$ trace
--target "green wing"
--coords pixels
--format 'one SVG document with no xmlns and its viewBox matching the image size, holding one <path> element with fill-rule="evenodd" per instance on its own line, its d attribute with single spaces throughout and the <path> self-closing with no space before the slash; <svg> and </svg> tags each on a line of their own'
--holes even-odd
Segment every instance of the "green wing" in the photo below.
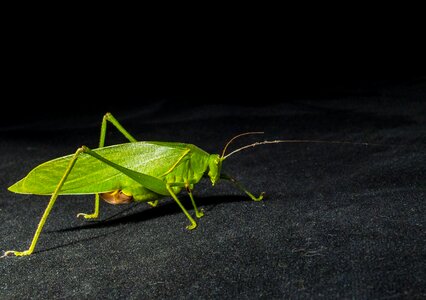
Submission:
<svg viewBox="0 0 426 300">
<path fill-rule="evenodd" d="M 136 142 L 110 146 L 102 148 L 94 149 L 93 151 L 105 158 L 117 164 L 135 171 L 159 178 L 169 170 L 192 146 L 180 143 L 144 142 Z M 120 189 L 137 184 L 134 181 L 124 174 L 89 155 L 82 153 L 77 160 L 74 167 L 68 177 L 59 194 L 88 194 L 108 192 Z M 68 155 L 43 163 L 32 170 L 27 176 L 10 187 L 9 190 L 16 193 L 46 195 L 52 194 L 63 175 L 73 155 Z"/>
</svg>

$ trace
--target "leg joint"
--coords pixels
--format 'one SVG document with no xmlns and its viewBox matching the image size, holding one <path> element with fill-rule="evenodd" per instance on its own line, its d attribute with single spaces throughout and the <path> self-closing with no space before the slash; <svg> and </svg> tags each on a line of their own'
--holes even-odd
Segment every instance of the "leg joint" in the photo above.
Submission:
<svg viewBox="0 0 426 300">
<path fill-rule="evenodd" d="M 107 112 L 106 114 L 105 112 L 104 119 L 109 120 L 112 116 L 113 115 L 109 112 Z"/>
<path fill-rule="evenodd" d="M 78 153 L 87 152 L 90 150 L 87 146 L 83 145 L 77 149 L 77 151 Z"/>
</svg>

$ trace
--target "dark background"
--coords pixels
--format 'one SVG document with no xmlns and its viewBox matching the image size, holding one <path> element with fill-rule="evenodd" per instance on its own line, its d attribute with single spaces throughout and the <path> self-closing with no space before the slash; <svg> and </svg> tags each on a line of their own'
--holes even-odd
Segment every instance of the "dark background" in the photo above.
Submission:
<svg viewBox="0 0 426 300">
<path fill-rule="evenodd" d="M 197 203 L 206 213 L 195 230 L 188 233 L 186 217 L 168 197 L 156 209 L 145 205 L 112 206 L 102 203 L 100 221 L 86 222 L 75 217 L 77 213 L 92 211 L 92 196 L 59 197 L 45 226 L 33 255 L 21 258 L 9 257 L 0 259 L 0 299 L 56 298 L 138 299 L 142 298 L 289 299 L 369 299 L 396 298 L 419 299 L 426 297 L 425 191 L 426 87 L 422 49 L 412 13 L 408 23 L 392 13 L 390 22 L 373 28 L 358 16 L 347 22 L 353 26 L 341 28 L 347 14 L 327 24 L 325 15 L 319 14 L 317 22 L 306 16 L 293 22 L 279 12 L 261 26 L 245 22 L 218 31 L 216 19 L 200 31 L 194 30 L 197 22 L 178 29 L 173 26 L 184 23 L 183 18 L 160 33 L 155 32 L 162 20 L 136 26 L 126 23 L 118 27 L 110 14 L 93 26 L 86 26 L 73 16 L 60 27 L 61 13 L 47 21 L 35 13 L 36 21 L 18 22 L 24 18 L 12 18 L 4 37 L 0 129 L 0 250 L 25 250 L 49 199 L 41 196 L 12 194 L 6 189 L 42 162 L 74 152 L 82 143 L 96 148 L 102 115 L 109 110 L 137 138 L 144 140 L 179 141 L 196 144 L 210 153 L 219 152 L 230 138 L 242 132 L 265 130 L 264 139 L 310 139 L 378 143 L 383 145 L 280 144 L 254 148 L 240 153 L 225 161 L 224 168 L 254 193 L 267 192 L 264 202 L 253 202 L 231 185 L 223 182 L 212 188 L 208 181 L 200 182 L 194 191 Z M 114 129 L 108 131 L 107 144 L 125 142 Z M 259 140 L 255 135 L 236 142 L 234 148 Z M 191 213 L 188 196 L 181 194 L 182 201 Z M 385 14 L 383 6 L 372 18 Z M 137 24 L 142 18 L 131 19 Z"/>
<path fill-rule="evenodd" d="M 226 70 L 213 70 L 211 74 L 205 69 L 199 78 L 195 73 L 185 78 L 186 73 L 166 75 L 160 78 L 148 74 L 143 76 L 131 73 L 120 77 L 111 69 L 106 75 L 99 71 L 88 78 L 86 74 L 76 72 L 72 75 L 60 73 L 63 77 L 52 74 L 32 74 L 30 79 L 22 78 L 5 85 L 4 102 L 5 100 L 4 114 L 0 121 L 3 126 L 27 124 L 44 120 L 55 120 L 59 122 L 64 117 L 100 115 L 107 111 L 130 113 L 145 109 L 160 102 L 167 102 L 163 110 L 171 113 L 175 110 L 207 104 L 231 104 L 254 107 L 266 104 L 281 103 L 308 100 L 318 102 L 331 99 L 338 99 L 342 102 L 367 102 L 376 101 L 383 91 L 400 87 L 409 87 L 424 82 L 425 76 L 417 70 L 394 70 L 394 73 L 379 72 L 371 74 L 368 70 L 362 72 L 350 68 L 333 72 L 325 70 L 325 73 L 303 74 L 289 72 L 283 74 L 271 73 L 265 74 L 265 72 L 278 72 L 274 69 L 267 69 L 250 70 L 249 74 L 241 70 L 230 75 Z M 125 72 L 119 68 L 116 73 Z M 307 72 L 315 70 L 312 66 Z M 188 114 L 193 113 L 188 109 Z"/>
<path fill-rule="evenodd" d="M 312 139 L 378 143 L 384 145 L 288 144 L 264 146 L 245 151 L 226 160 L 223 167 L 255 194 L 265 191 L 267 196 L 263 202 L 252 202 L 230 184 L 222 183 L 212 188 L 207 180 L 199 183 L 194 193 L 199 206 L 206 211 L 195 231 L 186 231 L 187 220 L 175 203 L 166 197 L 156 209 L 145 205 L 112 206 L 102 202 L 100 221 L 86 222 L 75 217 L 78 212 L 91 212 L 93 201 L 89 196 L 66 196 L 58 198 L 32 256 L 20 258 L 8 257 L 0 259 L 0 294 L 3 299 L 42 298 L 96 298 L 100 299 L 181 298 L 327 298 L 351 298 L 366 299 L 399 298 L 419 299 L 426 297 L 425 198 L 426 91 L 424 77 L 416 75 L 356 76 L 345 72 L 345 76 L 283 76 L 273 82 L 259 76 L 220 85 L 197 80 L 192 93 L 183 80 L 157 82 L 151 85 L 124 84 L 113 79 L 82 86 L 57 79 L 51 90 L 38 79 L 31 89 L 14 88 L 15 93 L 4 96 L 12 107 L 2 120 L 0 152 L 1 188 L 0 194 L 1 250 L 24 250 L 29 244 L 47 202 L 47 197 L 9 193 L 6 188 L 21 178 L 36 165 L 53 158 L 71 153 L 82 144 L 96 148 L 102 115 L 110 110 L 135 137 L 145 140 L 181 141 L 195 144 L 209 152 L 219 152 L 228 139 L 241 132 L 263 130 L 266 135 L 260 139 Z M 111 128 L 107 136 L 107 144 L 125 142 L 124 138 Z M 258 140 L 256 136 L 236 141 L 234 148 Z M 191 212 L 188 196 L 181 194 L 182 202 Z M 171 88 L 160 92 L 161 83 L 168 83 Z"/>
</svg>

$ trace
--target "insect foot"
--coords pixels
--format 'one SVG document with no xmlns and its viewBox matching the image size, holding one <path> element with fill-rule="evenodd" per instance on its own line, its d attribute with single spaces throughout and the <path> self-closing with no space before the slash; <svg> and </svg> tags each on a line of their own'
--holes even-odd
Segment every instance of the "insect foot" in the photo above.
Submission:
<svg viewBox="0 0 426 300">
<path fill-rule="evenodd" d="M 197 223 L 196 222 L 192 222 L 194 223 L 190 223 L 192 224 L 185 227 L 189 230 L 192 230 L 196 228 L 197 227 Z"/>
<path fill-rule="evenodd" d="M 0 257 L 0 258 L 4 258 L 4 257 L 13 255 L 18 256 L 26 256 L 31 254 L 33 252 L 31 251 L 27 250 L 22 252 L 14 251 L 5 251 L 4 255 Z"/>
<path fill-rule="evenodd" d="M 199 209 L 201 210 L 198 210 L 194 213 L 196 213 L 196 217 L 199 218 L 203 217 L 204 215 L 204 209 Z"/>
<path fill-rule="evenodd" d="M 153 201 L 149 201 L 148 204 L 152 207 L 156 207 L 157 206 L 159 201 L 157 200 Z"/>
<path fill-rule="evenodd" d="M 82 213 L 78 213 L 77 216 L 77 218 L 82 217 L 84 217 L 86 219 L 94 219 L 98 218 L 98 214 L 95 213 L 91 214 Z"/>
<path fill-rule="evenodd" d="M 263 192 L 258 196 L 260 197 L 253 197 L 255 196 L 251 197 L 253 199 L 251 200 L 257 201 L 261 201 L 263 198 L 265 194 L 265 192 Z"/>
</svg>

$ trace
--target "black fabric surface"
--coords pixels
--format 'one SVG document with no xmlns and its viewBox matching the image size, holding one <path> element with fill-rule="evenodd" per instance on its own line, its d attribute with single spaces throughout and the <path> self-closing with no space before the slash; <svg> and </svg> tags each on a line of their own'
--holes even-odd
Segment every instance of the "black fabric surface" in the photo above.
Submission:
<svg viewBox="0 0 426 300">
<path fill-rule="evenodd" d="M 247 136 L 236 141 L 231 148 L 266 139 L 312 139 L 378 143 L 382 145 L 320 144 L 289 144 L 267 145 L 247 149 L 225 160 L 223 169 L 234 176 L 254 194 L 266 193 L 264 201 L 254 202 L 228 182 L 221 182 L 213 188 L 207 179 L 196 185 L 194 195 L 198 206 L 206 211 L 194 231 L 185 230 L 188 220 L 171 198 L 165 198 L 155 209 L 144 203 L 116 206 L 102 202 L 100 221 L 87 221 L 75 218 L 78 212 L 92 212 L 93 196 L 59 196 L 42 232 L 34 253 L 27 257 L 7 257 L 0 259 L 0 299 L 54 298 L 105 299 L 199 298 L 290 299 L 382 299 L 397 298 L 418 299 L 426 297 L 426 269 L 425 198 L 426 92 L 424 80 L 409 80 L 368 86 L 321 90 L 317 86 L 308 93 L 292 93 L 283 99 L 278 96 L 244 95 L 237 99 L 231 95 L 141 98 L 135 96 L 104 105 L 91 104 L 87 110 L 83 102 L 55 114 L 34 105 L 19 118 L 4 119 L 0 132 L 0 250 L 26 250 L 48 201 L 48 197 L 16 194 L 7 191 L 7 187 L 23 177 L 35 166 L 50 159 L 72 153 L 81 145 L 97 146 L 102 115 L 108 110 L 139 140 L 179 141 L 194 144 L 211 153 L 220 153 L 228 140 L 241 132 L 264 131 L 264 136 Z M 121 143 L 126 139 L 109 126 L 107 144 Z M 193 213 L 189 198 L 182 192 L 182 203 Z"/>
</svg>

